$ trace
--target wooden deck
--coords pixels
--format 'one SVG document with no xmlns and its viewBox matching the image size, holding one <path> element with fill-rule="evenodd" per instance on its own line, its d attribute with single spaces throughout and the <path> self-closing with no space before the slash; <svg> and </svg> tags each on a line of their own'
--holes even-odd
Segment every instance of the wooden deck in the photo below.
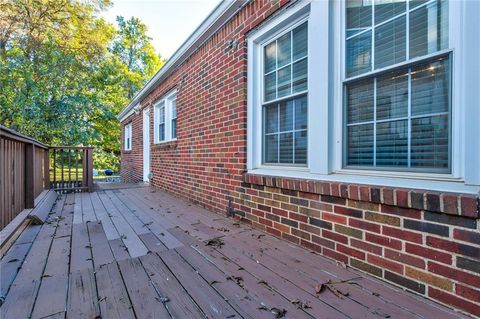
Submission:
<svg viewBox="0 0 480 319">
<path fill-rule="evenodd" d="M 1 260 L 1 293 L 3 302 L 0 308 L 0 319 L 36 318 L 285 318 L 463 318 L 463 316 L 439 305 L 343 267 L 329 260 L 237 222 L 212 213 L 160 191 L 146 187 L 131 188 L 62 195 L 58 199 L 46 224 L 28 226 Z M 322 290 L 320 285 L 329 281 L 335 283 Z"/>
</svg>

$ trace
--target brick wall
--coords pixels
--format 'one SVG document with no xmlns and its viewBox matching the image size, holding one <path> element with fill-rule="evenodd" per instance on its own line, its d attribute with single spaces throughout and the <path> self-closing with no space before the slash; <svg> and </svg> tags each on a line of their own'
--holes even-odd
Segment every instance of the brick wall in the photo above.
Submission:
<svg viewBox="0 0 480 319">
<path fill-rule="evenodd" d="M 137 114 L 132 114 L 122 122 L 121 137 L 121 176 L 125 182 L 134 183 L 143 181 L 143 135 L 142 131 L 143 123 L 143 117 L 141 113 Z M 130 123 L 132 123 L 132 146 L 130 151 L 124 151 L 124 140 L 125 136 L 124 131 L 125 125 Z"/>
<path fill-rule="evenodd" d="M 470 196 L 374 187 L 363 185 L 349 185 L 264 177 L 246 174 L 246 98 L 247 68 L 245 38 L 249 31 L 284 6 L 284 2 L 254 1 L 245 7 L 141 102 L 142 107 L 151 108 L 151 141 L 153 141 L 153 104 L 173 88 L 177 88 L 177 141 L 151 145 L 152 184 L 165 190 L 179 195 L 216 212 L 225 213 L 230 199 L 234 208 L 244 221 L 280 237 L 417 293 L 427 296 L 449 306 L 480 316 L 480 242 L 477 198 Z M 133 120 L 133 147 L 130 153 L 122 152 L 122 176 L 130 182 L 142 177 L 142 119 L 140 114 L 127 119 L 123 124 Z M 233 48 L 227 45 L 230 40 L 237 40 L 240 46 Z"/>
</svg>

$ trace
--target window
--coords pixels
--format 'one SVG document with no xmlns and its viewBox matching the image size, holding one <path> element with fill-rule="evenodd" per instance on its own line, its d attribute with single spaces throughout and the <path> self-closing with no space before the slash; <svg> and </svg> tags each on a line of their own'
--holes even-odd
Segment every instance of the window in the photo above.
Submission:
<svg viewBox="0 0 480 319">
<path fill-rule="evenodd" d="M 132 148 L 132 123 L 128 123 L 130 124 L 125 125 L 124 130 L 124 150 L 126 151 L 130 151 Z"/>
<path fill-rule="evenodd" d="M 448 2 L 444 0 L 418 1 L 382 0 L 368 1 L 346 0 L 345 80 L 344 85 L 344 166 L 348 168 L 364 169 L 397 170 L 443 173 L 450 173 L 451 169 L 451 52 L 446 50 L 448 46 Z"/>
<path fill-rule="evenodd" d="M 263 49 L 263 139 L 263 164 L 292 164 L 307 165 L 307 123 L 308 103 L 307 96 L 308 82 L 307 62 L 308 42 L 307 38 L 308 32 L 308 25 L 306 21 L 291 28 L 266 44 Z"/>
<path fill-rule="evenodd" d="M 155 143 L 159 143 L 169 141 L 176 139 L 177 124 L 176 97 L 176 92 L 171 92 L 161 99 L 155 104 L 154 111 L 154 123 L 155 127 L 154 132 L 154 139 Z"/>
</svg>

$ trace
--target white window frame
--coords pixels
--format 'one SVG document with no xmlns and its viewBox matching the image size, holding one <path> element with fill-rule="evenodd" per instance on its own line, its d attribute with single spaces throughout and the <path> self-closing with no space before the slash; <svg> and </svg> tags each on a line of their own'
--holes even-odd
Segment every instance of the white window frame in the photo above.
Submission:
<svg viewBox="0 0 480 319">
<path fill-rule="evenodd" d="M 132 123 L 130 122 L 124 126 L 124 150 L 127 151 L 131 151 L 132 149 Z"/>
<path fill-rule="evenodd" d="M 154 104 L 154 144 L 159 144 L 174 141 L 178 138 L 172 138 L 172 125 L 171 125 L 173 117 L 172 116 L 172 101 L 177 100 L 177 94 L 176 90 L 170 92 L 165 95 Z M 164 109 L 164 139 L 159 141 L 159 134 L 160 114 L 159 110 L 163 107 Z M 178 106 L 177 108 L 177 115 L 178 113 Z M 177 124 L 177 131 L 178 129 L 178 122 Z"/>
<path fill-rule="evenodd" d="M 451 118 L 451 174 L 349 169 L 343 167 L 343 93 L 345 50 L 345 0 L 341 1 L 301 1 L 286 9 L 275 17 L 250 33 L 247 39 L 248 47 L 247 118 L 247 169 L 249 173 L 274 176 L 313 179 L 335 182 L 372 184 L 383 186 L 412 188 L 469 193 L 478 193 L 480 189 L 480 124 L 480 88 L 475 89 L 473 83 L 480 83 L 480 46 L 473 29 L 479 29 L 480 2 L 472 1 L 449 1 L 449 45 L 446 51 L 451 53 L 452 75 L 451 101 L 452 105 Z M 279 166 L 262 165 L 262 126 L 263 74 L 261 66 L 262 56 L 261 45 L 304 17 L 308 17 L 308 144 L 307 167 Z"/>
</svg>

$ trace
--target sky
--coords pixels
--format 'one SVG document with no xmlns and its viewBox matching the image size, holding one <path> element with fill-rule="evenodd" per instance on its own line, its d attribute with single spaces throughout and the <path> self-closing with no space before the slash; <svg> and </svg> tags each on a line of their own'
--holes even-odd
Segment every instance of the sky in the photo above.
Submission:
<svg viewBox="0 0 480 319">
<path fill-rule="evenodd" d="M 117 15 L 121 15 L 128 19 L 133 16 L 138 18 L 148 26 L 148 35 L 153 38 L 152 43 L 157 51 L 164 58 L 169 58 L 208 15 L 221 0 L 113 0 L 113 6 L 101 15 L 109 22 L 115 23 Z"/>
</svg>

